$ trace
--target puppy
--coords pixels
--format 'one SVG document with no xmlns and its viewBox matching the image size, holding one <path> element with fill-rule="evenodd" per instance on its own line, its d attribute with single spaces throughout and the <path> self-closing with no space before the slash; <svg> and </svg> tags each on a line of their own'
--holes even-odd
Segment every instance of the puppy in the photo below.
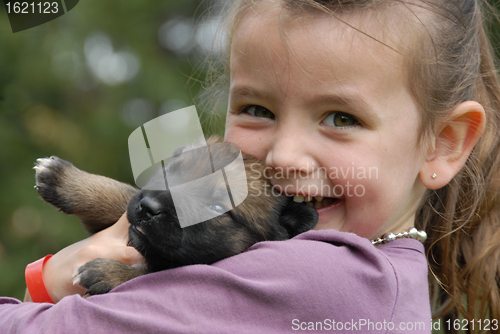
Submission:
<svg viewBox="0 0 500 334">
<path fill-rule="evenodd" d="M 136 248 L 145 258 L 148 267 L 130 266 L 115 260 L 97 259 L 80 267 L 75 274 L 75 282 L 87 289 L 86 295 L 92 295 L 106 293 L 123 282 L 147 273 L 193 264 L 209 264 L 243 252 L 257 242 L 268 240 L 286 240 L 312 228 L 317 224 L 318 215 L 315 209 L 302 203 L 296 203 L 288 196 L 277 194 L 266 178 L 264 166 L 253 157 L 243 154 L 243 158 L 248 186 L 248 195 L 242 203 L 229 211 L 217 203 L 210 203 L 209 208 L 219 214 L 216 217 L 197 224 L 181 228 L 170 190 L 148 190 L 148 185 L 141 190 L 109 178 L 81 171 L 65 160 L 54 157 L 36 160 L 36 189 L 41 197 L 65 213 L 77 215 L 89 233 L 95 233 L 115 223 L 126 210 L 130 225 L 129 231 L 130 245 Z M 211 157 L 197 154 L 195 150 L 186 150 L 182 155 L 177 151 L 167 165 L 152 178 L 151 184 L 165 172 L 178 184 L 194 179 L 205 170 L 213 167 L 216 171 L 228 165 L 239 151 L 234 145 L 222 144 L 220 138 L 212 137 L 207 141 Z M 210 193 L 217 193 L 217 189 L 228 191 L 226 184 L 211 184 Z"/>
</svg>

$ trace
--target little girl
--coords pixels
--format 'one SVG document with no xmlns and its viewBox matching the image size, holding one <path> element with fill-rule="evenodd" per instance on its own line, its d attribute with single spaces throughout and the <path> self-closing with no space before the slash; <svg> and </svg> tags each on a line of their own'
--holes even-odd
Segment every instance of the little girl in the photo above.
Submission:
<svg viewBox="0 0 500 334">
<path fill-rule="evenodd" d="M 269 181 L 278 189 L 318 209 L 319 221 L 315 231 L 309 231 L 287 241 L 257 243 L 246 252 L 208 266 L 196 265 L 146 275 L 125 283 L 108 294 L 84 299 L 72 293 L 82 292 L 70 285 L 73 269 L 99 256 L 129 262 L 140 261 L 126 244 L 127 222 L 123 219 L 109 229 L 65 249 L 47 261 L 42 274 L 49 294 L 57 305 L 24 303 L 8 298 L 0 298 L 0 333 L 50 333 L 87 332 L 106 333 L 278 333 L 300 331 L 325 331 L 375 333 L 430 333 L 432 329 L 498 332 L 500 312 L 499 280 L 500 240 L 499 165 L 500 90 L 478 0 L 234 0 L 228 13 L 229 40 L 226 73 L 230 88 L 225 140 L 237 144 L 242 150 L 267 164 Z M 436 316 L 442 321 L 431 323 L 431 303 Z"/>
</svg>

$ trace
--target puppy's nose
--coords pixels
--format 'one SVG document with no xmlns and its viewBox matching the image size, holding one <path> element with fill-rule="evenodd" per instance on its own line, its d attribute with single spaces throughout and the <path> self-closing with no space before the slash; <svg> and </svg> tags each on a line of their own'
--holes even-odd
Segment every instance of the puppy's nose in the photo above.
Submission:
<svg viewBox="0 0 500 334">
<path fill-rule="evenodd" d="M 141 199 L 139 204 L 136 210 L 137 213 L 142 214 L 146 216 L 151 217 L 158 215 L 161 211 L 161 204 L 157 201 L 150 197 L 146 196 Z"/>
</svg>

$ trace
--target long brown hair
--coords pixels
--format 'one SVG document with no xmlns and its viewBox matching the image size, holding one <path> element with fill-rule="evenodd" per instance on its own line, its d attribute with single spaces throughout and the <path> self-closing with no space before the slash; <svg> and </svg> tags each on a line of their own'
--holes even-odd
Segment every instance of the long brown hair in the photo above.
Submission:
<svg viewBox="0 0 500 334">
<path fill-rule="evenodd" d="M 434 316 L 451 320 L 463 318 L 470 320 L 500 319 L 500 87 L 494 63 L 493 51 L 485 31 L 484 13 L 492 13 L 493 9 L 485 1 L 473 0 L 276 0 L 284 9 L 298 14 L 317 10 L 329 13 L 336 18 L 342 12 L 382 9 L 386 6 L 397 6 L 415 16 L 420 24 L 415 30 L 415 42 L 410 53 L 405 53 L 408 60 L 408 78 L 411 91 L 422 112 L 421 132 L 422 144 L 433 135 L 434 124 L 445 117 L 456 106 L 462 102 L 472 100 L 479 102 L 485 109 L 487 121 L 486 128 L 464 166 L 448 185 L 436 191 L 428 191 L 417 212 L 416 227 L 425 230 L 429 237 L 425 244 L 430 268 L 430 290 Z M 228 45 L 240 17 L 255 4 L 266 0 L 233 0 L 226 15 L 229 33 Z M 228 81 L 228 60 L 222 70 L 223 76 L 216 72 L 217 84 Z M 476 323 L 475 332 L 480 326 Z"/>
<path fill-rule="evenodd" d="M 462 317 L 471 321 L 481 319 L 500 319 L 500 313 L 500 130 L 500 88 L 492 48 L 486 34 L 482 4 L 474 0 L 455 1 L 423 1 L 440 23 L 427 28 L 432 37 L 432 43 L 427 43 L 420 55 L 425 52 L 433 53 L 437 56 L 434 62 L 415 61 L 412 79 L 421 84 L 414 89 L 423 108 L 425 132 L 431 131 L 434 121 L 445 116 L 449 110 L 463 101 L 472 100 L 479 102 L 485 109 L 487 121 L 486 129 L 462 169 L 447 186 L 435 191 L 430 191 L 418 214 L 416 224 L 427 231 L 429 239 L 426 245 L 431 272 L 436 279 L 431 279 L 431 294 L 435 317 L 441 317 L 452 322 Z M 480 326 L 476 323 L 476 332 Z"/>
</svg>

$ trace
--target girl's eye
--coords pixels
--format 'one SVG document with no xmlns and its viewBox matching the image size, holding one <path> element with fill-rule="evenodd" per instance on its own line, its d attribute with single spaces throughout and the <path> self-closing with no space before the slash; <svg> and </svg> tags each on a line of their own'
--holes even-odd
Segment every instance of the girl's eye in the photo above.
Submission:
<svg viewBox="0 0 500 334">
<path fill-rule="evenodd" d="M 272 112 L 265 108 L 261 106 L 255 105 L 244 106 L 240 111 L 240 112 L 249 114 L 252 116 L 263 118 L 275 119 L 275 115 Z"/>
<path fill-rule="evenodd" d="M 334 112 L 332 113 L 331 113 L 325 118 L 323 122 L 325 125 L 337 127 L 342 128 L 354 126 L 360 123 L 358 121 L 354 116 L 343 112 Z"/>
</svg>

